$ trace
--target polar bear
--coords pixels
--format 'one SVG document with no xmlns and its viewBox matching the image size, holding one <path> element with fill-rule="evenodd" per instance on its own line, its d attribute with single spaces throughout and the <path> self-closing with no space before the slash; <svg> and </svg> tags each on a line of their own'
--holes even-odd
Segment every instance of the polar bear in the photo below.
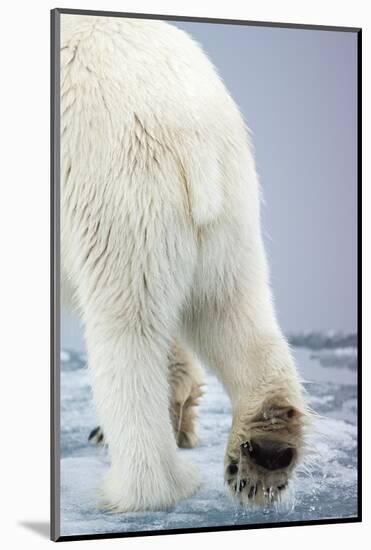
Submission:
<svg viewBox="0 0 371 550">
<path fill-rule="evenodd" d="M 111 465 L 104 483 L 104 503 L 117 512 L 165 509 L 196 492 L 201 481 L 197 469 L 177 455 L 177 446 L 190 447 L 196 443 L 194 414 L 203 381 L 194 356 L 214 371 L 224 387 L 232 403 L 233 419 L 225 454 L 224 477 L 231 494 L 242 504 L 263 504 L 280 500 L 303 453 L 306 407 L 302 386 L 286 341 L 278 325 L 273 305 L 260 226 L 259 186 L 248 132 L 235 104 L 205 53 L 186 33 L 163 21 L 72 15 L 61 16 L 61 262 L 63 284 L 72 292 L 83 321 L 94 399 L 101 428 L 92 434 L 107 443 Z"/>
</svg>

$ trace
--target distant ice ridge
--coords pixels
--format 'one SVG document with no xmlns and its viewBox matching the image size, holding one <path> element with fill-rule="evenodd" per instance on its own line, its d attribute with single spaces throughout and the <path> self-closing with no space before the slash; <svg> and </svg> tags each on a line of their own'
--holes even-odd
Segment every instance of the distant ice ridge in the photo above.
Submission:
<svg viewBox="0 0 371 550">
<path fill-rule="evenodd" d="M 338 367 L 351 369 L 356 371 L 358 362 L 357 359 L 357 349 L 352 347 L 347 348 L 329 349 L 323 349 L 319 350 L 312 354 L 311 358 L 318 359 L 323 367 Z"/>
<path fill-rule="evenodd" d="M 301 331 L 303 332 L 293 333 L 288 335 L 288 339 L 291 345 L 295 347 L 304 347 L 313 350 L 327 349 L 344 348 L 357 348 L 357 334 L 353 333 L 346 333 L 339 331 Z"/>
<path fill-rule="evenodd" d="M 62 370 L 74 370 L 82 368 L 86 363 L 86 353 L 64 348 L 60 351 L 60 356 L 61 366 Z"/>
</svg>

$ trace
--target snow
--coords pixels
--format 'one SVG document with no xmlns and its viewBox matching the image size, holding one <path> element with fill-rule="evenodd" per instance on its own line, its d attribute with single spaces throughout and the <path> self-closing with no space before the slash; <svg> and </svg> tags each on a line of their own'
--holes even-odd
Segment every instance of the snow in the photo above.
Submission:
<svg viewBox="0 0 371 550">
<path fill-rule="evenodd" d="M 299 472 L 294 483 L 295 499 L 288 506 L 279 508 L 244 509 L 235 504 L 226 492 L 223 482 L 223 454 L 231 422 L 231 408 L 224 390 L 210 372 L 205 373 L 206 385 L 199 416 L 199 445 L 193 450 L 178 450 L 185 458 L 198 465 L 202 472 L 203 484 L 196 495 L 163 512 L 114 514 L 100 510 L 98 506 L 99 488 L 103 476 L 108 467 L 108 459 L 104 448 L 90 445 L 87 440 L 89 432 L 98 424 L 92 402 L 85 354 L 72 350 L 62 350 L 61 365 L 61 535 L 67 535 L 191 528 L 320 519 L 357 516 L 357 392 L 356 353 L 354 337 L 329 333 L 320 335 L 316 341 L 311 332 L 311 337 L 299 335 L 295 338 L 300 347 L 293 349 L 299 369 L 304 380 L 310 404 L 320 415 L 313 429 L 310 445 L 312 450 L 310 464 Z M 305 347 L 304 343 L 309 341 L 312 345 Z M 328 346 L 323 350 L 319 344 Z"/>
</svg>

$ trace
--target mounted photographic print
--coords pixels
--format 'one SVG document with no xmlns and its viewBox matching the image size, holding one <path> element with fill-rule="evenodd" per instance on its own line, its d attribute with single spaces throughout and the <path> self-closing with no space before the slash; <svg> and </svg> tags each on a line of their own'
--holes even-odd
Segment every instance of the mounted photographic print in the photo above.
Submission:
<svg viewBox="0 0 371 550">
<path fill-rule="evenodd" d="M 359 310 L 358 233 L 360 194 L 360 87 L 361 29 L 59 9 L 52 13 L 52 540 L 100 538 L 360 521 L 360 367 L 358 363 Z"/>
</svg>

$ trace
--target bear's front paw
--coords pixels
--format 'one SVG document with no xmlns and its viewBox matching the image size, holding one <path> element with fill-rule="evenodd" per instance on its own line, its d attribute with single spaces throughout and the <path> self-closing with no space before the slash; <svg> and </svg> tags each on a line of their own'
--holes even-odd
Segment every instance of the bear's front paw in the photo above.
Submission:
<svg viewBox="0 0 371 550">
<path fill-rule="evenodd" d="M 303 443 L 303 413 L 292 407 L 285 407 L 272 406 L 264 408 L 256 415 L 237 414 L 234 420 L 225 458 L 225 480 L 232 494 L 240 503 L 245 504 L 265 505 L 281 499 L 289 484 L 290 479 L 301 454 Z"/>
</svg>

